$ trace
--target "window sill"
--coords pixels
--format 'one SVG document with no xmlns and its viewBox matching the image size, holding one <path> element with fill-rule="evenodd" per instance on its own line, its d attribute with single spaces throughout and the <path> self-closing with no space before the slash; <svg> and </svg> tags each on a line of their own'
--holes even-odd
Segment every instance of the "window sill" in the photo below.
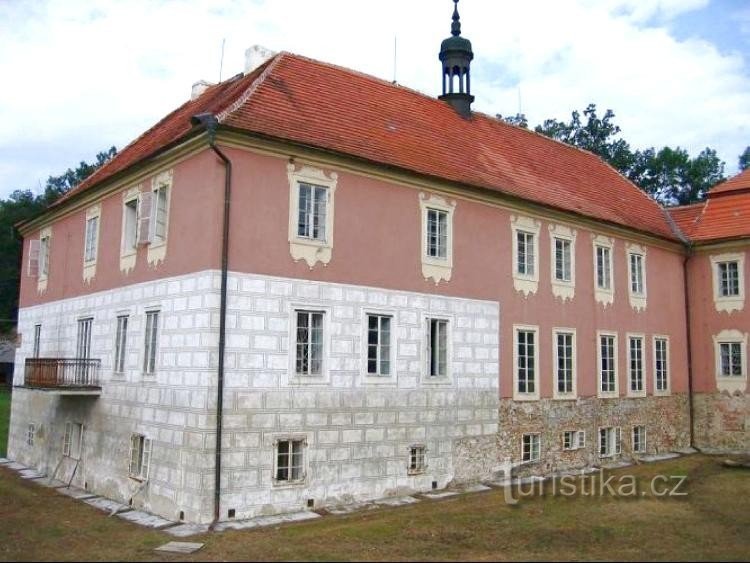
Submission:
<svg viewBox="0 0 750 563">
<path fill-rule="evenodd" d="M 297 488 L 306 485 L 306 477 L 298 479 L 294 480 L 284 480 L 272 479 L 272 486 L 277 489 L 286 489 Z"/>
<path fill-rule="evenodd" d="M 382 375 L 364 374 L 363 379 L 364 383 L 369 386 L 392 386 L 396 385 L 396 378 L 392 375 Z"/>
<path fill-rule="evenodd" d="M 530 294 L 535 294 L 538 290 L 538 276 L 527 276 L 522 274 L 514 273 L 513 276 L 514 287 L 516 291 L 523 293 L 526 298 Z"/>
<path fill-rule="evenodd" d="M 715 307 L 718 312 L 724 312 L 731 313 L 735 311 L 742 311 L 744 308 L 744 296 L 720 297 L 714 297 Z"/>
<path fill-rule="evenodd" d="M 601 391 L 596 395 L 600 399 L 620 399 L 619 392 L 616 391 L 612 392 L 601 392 Z"/>
<path fill-rule="evenodd" d="M 532 401 L 539 401 L 540 397 L 538 393 L 524 393 L 514 392 L 513 399 L 515 401 L 531 402 Z"/>
<path fill-rule="evenodd" d="M 552 286 L 552 291 L 554 296 L 563 300 L 564 301 L 569 299 L 572 300 L 575 294 L 575 286 L 574 282 L 567 282 L 555 280 L 552 280 L 551 284 Z"/>
<path fill-rule="evenodd" d="M 295 263 L 303 259 L 311 270 L 319 261 L 325 265 L 330 262 L 332 255 L 332 244 L 326 241 L 320 241 L 313 239 L 302 239 L 295 237 L 290 239 L 290 253 Z"/>
<path fill-rule="evenodd" d="M 433 376 L 423 375 L 421 381 L 423 385 L 430 386 L 447 386 L 452 385 L 452 379 L 448 376 Z"/>
<path fill-rule="evenodd" d="M 644 388 L 644 390 L 638 391 L 631 391 L 629 390 L 627 394 L 627 398 L 644 398 L 647 396 L 647 392 Z"/>
<path fill-rule="evenodd" d="M 716 380 L 717 382 L 717 389 L 720 391 L 726 391 L 732 394 L 739 392 L 745 392 L 747 388 L 747 375 L 737 376 L 730 377 L 718 376 Z"/>
<path fill-rule="evenodd" d="M 614 301 L 614 290 L 609 289 L 595 288 L 595 297 L 596 301 L 602 304 L 606 307 L 608 305 L 612 305 Z"/>
<path fill-rule="evenodd" d="M 553 400 L 558 401 L 574 401 L 578 398 L 576 394 L 572 392 L 568 393 L 564 393 L 554 394 L 553 399 Z"/>
</svg>

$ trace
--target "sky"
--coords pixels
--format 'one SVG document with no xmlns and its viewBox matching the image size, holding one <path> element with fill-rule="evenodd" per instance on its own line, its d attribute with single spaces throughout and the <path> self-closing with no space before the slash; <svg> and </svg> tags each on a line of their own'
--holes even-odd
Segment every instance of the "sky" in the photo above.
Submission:
<svg viewBox="0 0 750 563">
<path fill-rule="evenodd" d="M 244 71 L 244 51 L 252 45 L 293 52 L 391 80 L 433 96 L 440 95 L 441 71 L 437 56 L 441 40 L 449 35 L 453 3 L 449 0 L 96 0 L 0 0 L 0 198 L 19 188 L 39 191 L 49 175 L 57 175 L 113 145 L 120 149 L 189 97 L 192 83 L 202 79 L 214 82 Z M 463 35 L 472 41 L 475 57 L 472 67 L 472 93 L 477 97 L 473 108 L 491 115 L 525 113 L 532 127 L 548 118 L 569 120 L 571 111 L 595 102 L 601 112 L 612 109 L 627 141 L 635 148 L 681 146 L 695 156 L 705 147 L 715 148 L 726 163 L 726 174 L 736 174 L 738 156 L 750 143 L 750 0 L 460 0 Z"/>
</svg>

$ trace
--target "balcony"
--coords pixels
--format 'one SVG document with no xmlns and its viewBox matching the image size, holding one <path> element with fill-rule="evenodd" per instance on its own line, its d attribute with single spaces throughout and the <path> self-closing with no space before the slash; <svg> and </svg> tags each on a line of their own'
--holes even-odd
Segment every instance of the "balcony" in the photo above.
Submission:
<svg viewBox="0 0 750 563">
<path fill-rule="evenodd" d="M 99 375 L 101 361 L 97 359 L 67 358 L 27 358 L 25 362 L 24 387 L 45 391 L 61 395 L 78 395 L 97 396 L 101 394 Z"/>
</svg>

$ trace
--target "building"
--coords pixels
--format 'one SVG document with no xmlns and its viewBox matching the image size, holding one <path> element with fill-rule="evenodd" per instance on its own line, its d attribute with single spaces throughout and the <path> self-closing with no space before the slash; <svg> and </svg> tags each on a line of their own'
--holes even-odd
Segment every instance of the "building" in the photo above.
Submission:
<svg viewBox="0 0 750 563">
<path fill-rule="evenodd" d="M 20 290 L 19 333 L 9 444 L 10 457 L 100 494 L 169 518 L 201 523 L 337 504 L 485 479 L 508 457 L 520 473 L 548 473 L 698 445 L 720 449 L 747 449 L 747 282 L 750 198 L 746 174 L 716 188 L 706 204 L 667 212 L 596 156 L 471 110 L 471 43 L 462 37 L 456 9 L 450 38 L 442 43 L 443 94 L 437 99 L 360 73 L 288 53 L 277 54 L 220 84 L 197 83 L 192 99 L 160 121 L 42 215 L 22 226 L 24 274 Z"/>
</svg>

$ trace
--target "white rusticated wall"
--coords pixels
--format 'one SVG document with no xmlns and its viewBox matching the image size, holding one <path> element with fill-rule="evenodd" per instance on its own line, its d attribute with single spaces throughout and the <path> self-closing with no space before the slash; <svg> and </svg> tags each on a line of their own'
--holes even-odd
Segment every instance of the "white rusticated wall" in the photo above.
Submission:
<svg viewBox="0 0 750 563">
<path fill-rule="evenodd" d="M 497 459 L 499 307 L 497 303 L 245 274 L 229 275 L 221 517 L 226 520 L 229 509 L 235 509 L 237 518 L 303 509 L 312 498 L 316 507 L 432 488 L 434 480 L 440 488 L 454 480 L 473 480 L 486 476 Z M 61 397 L 16 387 L 13 394 L 9 457 L 64 479 L 71 478 L 74 462 L 61 459 L 65 421 L 85 423 L 84 455 L 72 483 L 125 503 L 135 494 L 133 505 L 174 520 L 184 510 L 186 521 L 209 522 L 213 515 L 216 375 L 219 313 L 219 272 L 213 271 L 137 285 L 20 310 L 19 325 L 23 344 L 17 355 L 15 385 L 22 385 L 24 360 L 32 351 L 34 324 L 42 324 L 41 357 L 71 357 L 75 356 L 77 319 L 93 316 L 92 358 L 101 358 L 102 397 Z M 324 381 L 292 378 L 291 325 L 295 308 L 322 309 L 326 315 Z M 364 320 L 367 311 L 393 315 L 394 377 L 371 379 L 364 374 Z M 438 384 L 425 377 L 425 318 L 431 314 L 450 319 L 450 378 Z M 289 487 L 274 482 L 275 440 L 286 437 L 305 437 L 306 480 Z M 154 439 L 150 478 L 146 487 L 128 477 L 129 439 L 134 431 Z M 156 375 L 142 374 L 145 311 L 154 307 L 161 311 Z M 127 374 L 120 376 L 112 374 L 116 316 L 129 313 Z M 410 445 L 426 445 L 427 471 L 412 477 L 406 472 Z M 38 426 L 34 448 L 26 445 L 26 427 L 32 421 Z"/>
</svg>

